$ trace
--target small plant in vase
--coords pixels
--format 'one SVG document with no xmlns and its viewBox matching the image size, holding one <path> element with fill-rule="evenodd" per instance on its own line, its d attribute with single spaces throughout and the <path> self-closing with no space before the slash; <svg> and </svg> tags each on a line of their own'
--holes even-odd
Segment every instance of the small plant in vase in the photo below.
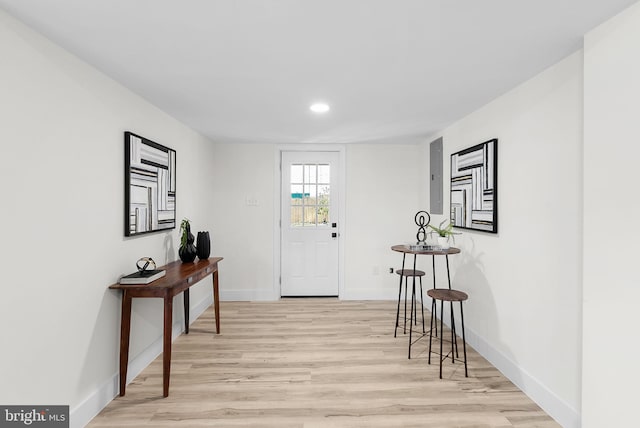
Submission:
<svg viewBox="0 0 640 428">
<path fill-rule="evenodd" d="M 193 262 L 196 256 L 197 252 L 196 248 L 194 244 L 195 238 L 190 229 L 190 220 L 184 218 L 181 223 L 180 230 L 181 238 L 180 245 L 178 253 L 181 260 L 186 263 Z"/>
<path fill-rule="evenodd" d="M 448 249 L 450 247 L 449 242 L 450 237 L 455 244 L 454 235 L 461 234 L 459 233 L 453 232 L 453 225 L 450 221 L 446 227 L 443 226 L 447 220 L 443 220 L 438 227 L 432 225 L 428 225 L 433 231 L 429 233 L 436 233 L 438 236 L 438 245 L 444 249 Z"/>
</svg>

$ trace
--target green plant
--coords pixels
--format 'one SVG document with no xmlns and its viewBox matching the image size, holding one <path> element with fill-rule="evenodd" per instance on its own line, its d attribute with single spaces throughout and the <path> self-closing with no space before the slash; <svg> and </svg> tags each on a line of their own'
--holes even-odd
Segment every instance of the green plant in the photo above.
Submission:
<svg viewBox="0 0 640 428">
<path fill-rule="evenodd" d="M 444 223 L 448 220 L 444 220 L 438 225 L 440 226 L 436 227 L 430 224 L 427 226 L 432 229 L 434 231 L 429 233 L 436 233 L 441 237 L 450 237 L 448 236 L 454 237 L 452 236 L 460 233 L 453 232 L 453 225 L 450 221 L 449 224 L 445 227 L 443 227 Z"/>
<path fill-rule="evenodd" d="M 186 218 L 182 220 L 180 227 L 181 240 L 180 241 L 180 247 L 184 247 L 187 245 L 188 241 L 188 236 L 190 232 L 190 220 Z"/>
</svg>

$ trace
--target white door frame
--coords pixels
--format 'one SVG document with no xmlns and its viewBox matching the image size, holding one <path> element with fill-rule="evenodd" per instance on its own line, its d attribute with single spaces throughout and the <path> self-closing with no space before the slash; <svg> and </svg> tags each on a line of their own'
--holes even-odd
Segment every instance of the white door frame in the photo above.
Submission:
<svg viewBox="0 0 640 428">
<path fill-rule="evenodd" d="M 281 252 L 282 246 L 280 229 L 282 198 L 281 167 L 282 152 L 288 151 L 309 152 L 327 151 L 332 152 L 338 152 L 339 158 L 339 166 L 340 180 L 338 184 L 339 194 L 338 200 L 340 205 L 338 216 L 339 227 L 338 228 L 340 235 L 338 239 L 338 265 L 339 298 L 344 295 L 344 264 L 346 229 L 345 225 L 346 199 L 346 188 L 345 184 L 346 180 L 345 149 L 344 145 L 328 144 L 284 144 L 275 146 L 274 155 L 274 193 L 276 196 L 276 201 L 274 201 L 274 223 L 273 230 L 274 254 L 273 267 L 274 265 L 273 290 L 274 300 L 280 299 L 281 292 L 280 285 L 281 272 L 282 268 L 281 263 Z"/>
</svg>

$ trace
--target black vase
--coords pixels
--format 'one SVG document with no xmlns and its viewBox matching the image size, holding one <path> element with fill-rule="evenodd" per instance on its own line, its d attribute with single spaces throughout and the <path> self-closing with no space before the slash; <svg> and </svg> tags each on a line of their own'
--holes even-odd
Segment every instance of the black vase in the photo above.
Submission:
<svg viewBox="0 0 640 428">
<path fill-rule="evenodd" d="M 197 237 L 197 241 L 196 245 L 197 255 L 199 259 L 205 259 L 209 258 L 210 254 L 210 236 L 208 230 L 203 232 L 198 232 Z"/>
<path fill-rule="evenodd" d="M 197 251 L 194 242 L 195 239 L 193 235 L 190 231 L 190 227 L 188 224 L 186 228 L 187 238 L 187 243 L 183 246 L 180 247 L 178 253 L 181 260 L 186 263 L 194 261 L 196 256 Z"/>
</svg>

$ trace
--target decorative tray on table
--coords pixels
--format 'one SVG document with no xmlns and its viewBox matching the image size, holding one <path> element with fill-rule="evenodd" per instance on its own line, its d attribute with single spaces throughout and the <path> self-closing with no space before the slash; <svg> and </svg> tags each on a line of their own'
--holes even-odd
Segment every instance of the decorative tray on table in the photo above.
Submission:
<svg viewBox="0 0 640 428">
<path fill-rule="evenodd" d="M 441 247 L 437 245 L 417 244 L 406 244 L 405 247 L 412 251 L 441 251 L 442 249 Z"/>
</svg>

